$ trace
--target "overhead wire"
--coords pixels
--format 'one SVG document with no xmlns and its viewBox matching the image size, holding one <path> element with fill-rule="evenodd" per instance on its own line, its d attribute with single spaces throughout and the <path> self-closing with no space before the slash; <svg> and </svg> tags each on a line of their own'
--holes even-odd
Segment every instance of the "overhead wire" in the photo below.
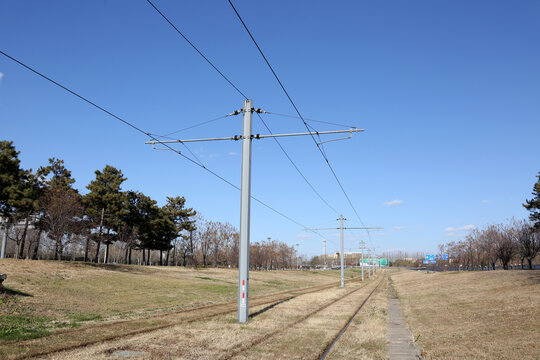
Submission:
<svg viewBox="0 0 540 360">
<path fill-rule="evenodd" d="M 244 99 L 248 98 L 233 82 L 209 60 L 193 43 L 176 27 L 150 0 L 146 0 L 163 19 L 183 38 L 201 57 L 231 85 Z"/>
<path fill-rule="evenodd" d="M 203 165 L 198 163 L 194 160 L 180 152 L 180 151 L 157 139 L 148 132 L 143 130 L 137 126 L 98 105 L 94 102 L 79 94 L 29 66 L 0 50 L 0 54 L 1 54 L 39 76 L 59 87 L 80 99 L 119 121 L 166 147 L 182 157 L 205 170 L 209 173 L 236 189 L 240 191 L 240 187 L 239 187 L 215 172 Z M 292 218 L 279 211 L 255 197 L 251 196 L 252 199 L 262 205 L 299 226 L 307 230 L 307 226 L 304 225 Z M 322 237 L 322 235 L 315 231 L 310 231 L 317 234 Z"/>
<path fill-rule="evenodd" d="M 309 181 L 304 175 L 283 147 L 276 137 L 273 137 L 274 140 L 289 161 L 296 170 L 312 190 L 328 207 L 330 209 L 339 215 L 338 211 L 328 203 Z M 258 113 L 256 113 L 261 122 L 263 123 L 269 133 L 273 135 L 273 133 L 268 126 L 261 115 Z"/>
<path fill-rule="evenodd" d="M 172 139 L 168 136 L 181 132 L 198 127 L 227 117 L 231 115 L 229 114 L 227 115 L 221 116 L 216 118 L 198 123 L 181 129 L 162 135 L 156 135 L 157 137 L 161 138 L 165 138 Z"/>
<path fill-rule="evenodd" d="M 359 240 L 360 238 L 355 235 L 359 229 L 353 229 L 347 228 L 354 240 Z M 371 237 L 368 237 L 368 243 L 370 244 L 363 244 L 366 245 L 365 250 L 366 249 L 368 250 L 370 249 L 375 247 L 375 246 L 372 241 Z"/>
<path fill-rule="evenodd" d="M 194 128 L 225 118 L 229 116 L 231 116 L 231 114 L 226 115 L 222 116 L 216 118 L 195 124 L 175 131 L 162 135 L 154 134 L 150 134 L 153 136 L 157 138 L 173 140 L 178 140 L 188 151 L 201 165 L 203 163 L 202 162 L 194 153 L 188 146 L 188 145 L 179 139 L 168 137 L 171 135 L 188 130 Z"/>
<path fill-rule="evenodd" d="M 227 0 L 245 29 L 251 39 L 270 70 L 274 76 L 283 91 L 296 112 L 310 133 L 311 136 L 319 151 L 323 157 L 347 200 L 360 222 L 365 226 L 350 198 L 346 192 L 335 171 L 331 165 L 328 158 L 325 154 L 320 145 L 315 139 L 315 138 L 309 129 L 308 125 L 301 114 L 298 108 L 285 88 L 282 82 L 278 76 L 265 55 L 237 10 L 231 0 Z M 369 230 L 366 229 L 369 237 L 370 237 Z"/>
<path fill-rule="evenodd" d="M 314 122 L 331 125 L 347 128 L 357 128 L 356 126 L 348 125 L 325 121 L 312 119 L 308 118 L 304 118 L 304 120 Z M 297 119 L 302 119 L 298 116 L 278 113 L 272 112 L 268 112 L 267 110 L 266 114 L 267 114 L 284 117 L 292 118 Z"/>
<path fill-rule="evenodd" d="M 159 10 L 155 4 L 150 0 L 146 0 L 160 16 L 203 58 L 215 70 L 241 95 L 247 100 L 247 97 L 229 78 L 225 76 L 223 72 L 214 64 L 197 48 L 193 42 L 192 42 L 171 22 L 163 12 Z M 333 211 L 339 215 L 339 212 L 329 204 L 308 180 L 304 174 L 301 171 L 281 144 L 277 138 L 273 138 L 276 143 L 289 161 L 295 169 L 318 197 Z M 259 118 L 269 132 L 273 134 L 269 127 L 258 112 L 257 114 Z M 308 129 L 311 133 L 312 131 Z"/>
</svg>

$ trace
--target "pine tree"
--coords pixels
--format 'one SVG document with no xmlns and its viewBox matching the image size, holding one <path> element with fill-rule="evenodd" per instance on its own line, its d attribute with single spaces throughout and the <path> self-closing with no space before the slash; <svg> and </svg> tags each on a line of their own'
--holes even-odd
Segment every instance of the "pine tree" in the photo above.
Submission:
<svg viewBox="0 0 540 360">
<path fill-rule="evenodd" d="M 18 156 L 20 152 L 16 151 L 12 141 L 0 141 L 0 216 L 4 227 L 5 235 L 5 241 L 7 241 L 9 231 L 12 225 L 26 215 L 32 212 L 36 204 L 36 195 L 31 175 L 31 171 L 26 171 L 21 168 Z M 25 239 L 28 222 L 22 237 L 17 239 L 17 244 L 18 248 L 15 254 L 18 258 L 21 242 Z"/>
<path fill-rule="evenodd" d="M 533 188 L 533 193 L 532 191 L 533 198 L 529 200 L 526 200 L 526 203 L 522 205 L 530 212 L 529 219 L 534 223 L 534 227 L 540 232 L 540 171 L 537 176 L 538 180 L 535 184 Z"/>
<path fill-rule="evenodd" d="M 176 236 L 171 240 L 174 242 L 173 261 L 174 262 L 176 258 L 176 247 L 179 243 L 183 251 L 183 265 L 186 266 L 186 258 L 188 253 L 193 254 L 192 238 L 191 233 L 196 230 L 194 217 L 197 213 L 191 208 L 185 208 L 185 203 L 186 201 L 184 197 L 177 196 L 175 197 L 167 197 L 167 203 L 163 208 L 170 216 L 176 228 Z M 185 236 L 181 233 L 185 231 L 190 232 L 190 236 Z M 169 262 L 169 249 L 167 252 L 167 266 Z"/>
<path fill-rule="evenodd" d="M 128 191 L 124 195 L 124 210 L 122 216 L 122 227 L 126 229 L 126 233 L 131 231 L 130 242 L 127 244 L 130 249 L 137 246 L 143 250 L 143 257 L 147 248 L 149 251 L 153 246 L 153 236 L 152 220 L 156 218 L 159 210 L 159 208 L 154 200 L 140 192 Z M 138 243 L 134 240 L 136 235 Z M 129 253 L 128 255 L 128 262 L 129 260 Z"/>
<path fill-rule="evenodd" d="M 83 197 L 83 202 L 86 207 L 86 213 L 95 231 L 95 239 L 97 244 L 94 262 L 98 262 L 101 242 L 104 242 L 107 247 L 105 262 L 107 262 L 108 248 L 111 243 L 117 239 L 118 230 L 121 225 L 121 220 L 124 207 L 123 195 L 121 191 L 121 185 L 126 179 L 120 170 L 108 165 L 106 165 L 103 171 L 95 170 L 96 178 L 90 182 L 87 188 L 90 192 Z"/>
<path fill-rule="evenodd" d="M 24 170 L 20 168 L 20 161 L 18 157 L 20 152 L 16 151 L 12 141 L 0 141 L 0 215 L 3 221 L 9 223 L 13 222 L 16 209 L 15 205 L 22 196 L 22 189 L 21 185 L 25 176 Z"/>
</svg>

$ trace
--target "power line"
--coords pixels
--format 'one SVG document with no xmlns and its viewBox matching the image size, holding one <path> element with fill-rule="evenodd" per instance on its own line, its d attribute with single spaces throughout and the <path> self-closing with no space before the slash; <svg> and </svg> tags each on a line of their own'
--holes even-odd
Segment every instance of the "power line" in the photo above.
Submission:
<svg viewBox="0 0 540 360">
<path fill-rule="evenodd" d="M 226 115 L 222 116 L 209 120 L 196 124 L 171 132 L 164 135 L 150 134 L 156 138 L 166 139 L 173 140 L 177 140 L 177 139 L 169 137 L 171 135 L 190 129 L 194 128 L 225 118 L 229 116 L 231 116 L 231 114 Z M 199 163 L 200 164 L 202 164 L 201 160 L 197 157 L 189 147 L 185 143 L 180 141 L 180 142 L 188 151 Z"/>
<path fill-rule="evenodd" d="M 339 212 L 326 201 L 322 196 L 314 187 L 303 174 L 286 151 L 278 140 L 277 138 L 273 137 L 274 140 L 289 161 L 296 170 L 308 185 L 319 198 L 333 211 L 337 214 L 339 215 Z M 260 120 L 264 125 L 269 132 L 269 133 L 273 135 L 272 131 L 270 129 L 262 117 L 258 112 L 257 114 Z"/>
<path fill-rule="evenodd" d="M 192 125 L 175 131 L 162 135 L 156 135 L 157 137 L 162 138 L 167 138 L 171 135 L 188 130 L 194 128 L 225 118 L 229 116 L 231 114 L 222 116 L 209 120 Z"/>
<path fill-rule="evenodd" d="M 296 105 L 289 94 L 286 90 L 282 82 L 279 78 L 258 44 L 251 33 L 244 21 L 234 6 L 231 0 L 227 0 L 232 8 L 256 47 L 261 55 L 283 91 L 298 115 L 304 124 L 306 128 L 310 131 L 308 125 L 301 114 Z M 328 166 L 342 191 L 350 205 L 360 222 L 365 228 L 365 226 L 357 211 L 345 190 L 342 184 L 333 168 L 330 163 L 327 157 L 321 148 L 320 144 L 316 141 L 312 133 L 311 136 L 319 151 L 325 160 Z M 370 236 L 369 231 L 367 230 L 368 236 Z"/>
<path fill-rule="evenodd" d="M 192 48 L 196 50 L 199 55 L 209 64 L 240 94 L 245 98 L 248 97 L 228 78 L 191 42 L 153 3 L 149 0 L 146 1 L 153 7 L 155 11 L 159 13 L 162 17 Z M 289 161 L 304 180 L 317 196 L 333 211 L 339 215 L 339 212 L 329 204 L 308 180 L 304 174 L 300 170 L 294 162 L 291 157 L 275 137 L 274 140 Z M 266 123 L 262 118 L 258 112 L 257 114 L 259 118 L 269 132 L 273 134 L 272 132 Z M 181 131 L 191 128 L 189 127 L 184 129 L 171 133 L 165 135 L 164 137 L 175 133 Z M 205 122 L 199 125 L 213 121 L 213 120 Z M 308 127 L 308 131 L 312 132 L 311 131 Z"/>
<path fill-rule="evenodd" d="M 355 235 L 357 230 L 355 229 L 348 229 L 352 237 L 356 240 L 360 239 Z M 370 246 L 373 247 L 374 247 L 374 245 L 372 241 L 371 236 L 368 236 L 368 241 Z M 370 234 L 368 231 L 368 235 Z"/>
<path fill-rule="evenodd" d="M 308 118 L 304 118 L 304 120 L 314 122 L 320 123 L 337 126 L 348 128 L 357 128 L 356 126 L 340 124 L 336 123 L 318 120 Z M 266 111 L 267 114 L 290 118 L 301 119 L 300 117 L 292 115 L 276 113 Z"/>
<path fill-rule="evenodd" d="M 13 61 L 43 78 L 68 92 L 112 117 L 128 126 L 145 135 L 176 153 L 189 161 L 205 170 L 209 173 L 236 189 L 240 191 L 239 187 L 215 172 L 211 170 L 201 163 L 197 163 L 196 161 L 181 153 L 180 151 L 173 148 L 167 144 L 158 140 L 148 132 L 147 132 L 98 105 L 85 97 L 66 87 L 36 70 L 0 50 L 0 53 Z M 308 228 L 306 226 L 286 215 L 260 200 L 252 196 L 251 197 L 252 199 L 281 216 L 298 225 L 304 228 Z M 315 233 L 322 237 L 322 235 L 316 232 Z"/>
<path fill-rule="evenodd" d="M 248 97 L 234 84 L 204 55 L 185 35 L 165 16 L 150 0 L 146 0 L 162 18 L 182 37 L 203 59 L 212 67 L 245 99 Z"/>
</svg>

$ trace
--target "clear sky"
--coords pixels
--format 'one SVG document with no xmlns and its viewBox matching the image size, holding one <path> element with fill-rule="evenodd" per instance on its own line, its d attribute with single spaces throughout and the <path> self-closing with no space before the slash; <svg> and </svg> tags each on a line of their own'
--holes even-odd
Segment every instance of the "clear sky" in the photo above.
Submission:
<svg viewBox="0 0 540 360">
<path fill-rule="evenodd" d="M 302 113 L 307 118 L 356 126 L 367 130 L 348 140 L 325 144 L 326 154 L 365 225 L 385 227 L 368 238 L 363 231 L 345 232 L 346 248 L 356 248 L 362 238 L 378 252 L 392 249 L 433 252 L 440 243 L 462 239 L 470 228 L 528 216 L 521 205 L 530 195 L 540 167 L 538 148 L 540 125 L 540 2 L 536 1 L 275 1 L 238 0 L 234 3 Z M 0 49 L 150 133 L 163 134 L 224 115 L 242 107 L 243 99 L 144 1 L 0 1 Z M 0 55 L 0 139 L 14 140 L 24 167 L 36 169 L 52 157 L 62 158 L 77 180 L 76 187 L 84 194 L 94 171 L 109 164 L 120 168 L 128 178 L 123 188 L 141 191 L 163 204 L 166 196 L 183 195 L 205 218 L 239 224 L 239 192 L 171 151 L 158 151 L 145 144 L 146 137 Z M 294 111 L 226 0 L 204 1 L 153 0 L 180 30 L 253 101 L 255 106 L 270 112 L 294 115 Z M 337 227 L 337 215 L 313 193 L 271 139 L 253 141 L 252 195 L 308 227 Z M 318 192 L 354 226 L 362 226 L 310 137 L 281 139 L 282 145 Z M 269 237 L 298 245 L 302 254 L 311 255 L 322 253 L 322 238 L 252 202 L 252 242 Z M 207 167 L 234 183 L 240 185 L 240 141 L 192 144 L 191 149 Z M 230 117 L 176 134 L 181 139 L 240 135 L 241 116 Z M 300 119 L 263 115 L 273 133 L 306 131 Z M 328 252 L 338 250 L 339 231 L 327 231 Z M 319 123 L 310 123 L 318 130 L 332 130 L 341 128 Z M 254 116 L 254 133 L 268 133 Z"/>
</svg>

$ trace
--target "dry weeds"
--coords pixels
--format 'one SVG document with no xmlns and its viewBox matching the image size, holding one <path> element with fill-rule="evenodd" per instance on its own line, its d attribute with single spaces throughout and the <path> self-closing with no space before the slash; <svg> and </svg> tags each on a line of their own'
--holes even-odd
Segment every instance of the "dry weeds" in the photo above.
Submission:
<svg viewBox="0 0 540 360">
<path fill-rule="evenodd" d="M 3 285 L 31 295 L 19 298 L 21 305 L 27 305 L 34 313 L 56 320 L 68 320 L 76 314 L 91 317 L 104 317 L 173 308 L 181 306 L 198 305 L 234 300 L 237 292 L 237 270 L 213 268 L 192 270 L 179 267 L 149 267 L 122 265 L 97 265 L 81 263 L 0 259 L 0 273 L 8 273 L 8 278 Z M 288 271 L 257 272 L 252 270 L 250 282 L 250 294 L 254 296 L 284 290 L 317 285 L 336 281 L 339 275 L 337 271 L 326 272 Z"/>
<path fill-rule="evenodd" d="M 308 294 L 283 302 L 252 318 L 248 324 L 236 324 L 236 313 L 229 314 L 138 335 L 110 342 L 103 343 L 71 351 L 56 354 L 49 358 L 56 359 L 88 358 L 97 359 L 106 359 L 115 358 L 116 351 L 125 350 L 138 352 L 141 359 L 227 359 L 239 349 L 251 344 L 258 344 L 248 347 L 233 358 L 264 359 L 295 359 L 314 358 L 322 352 L 327 344 L 337 333 L 361 302 L 375 286 L 375 281 L 371 280 L 364 288 L 365 283 L 350 283 L 344 290 L 337 287 L 312 294 Z M 328 303 L 340 299 L 339 301 L 294 327 L 287 329 L 288 326 L 312 311 Z M 251 314 L 263 309 L 262 306 L 251 308 Z M 349 297 L 342 298 L 344 294 L 360 288 Z M 268 336 L 273 333 L 277 333 L 272 337 Z"/>
<path fill-rule="evenodd" d="M 540 271 L 508 271 L 431 273 L 408 271 L 402 271 L 392 275 L 402 306 L 404 314 L 415 336 L 426 359 L 540 359 Z"/>
<path fill-rule="evenodd" d="M 235 300 L 237 289 L 237 270 L 209 268 L 205 269 L 186 269 L 174 267 L 148 267 L 117 265 L 98 265 L 64 262 L 30 261 L 6 259 L 0 261 L 0 272 L 8 273 L 7 286 L 32 296 L 12 296 L 9 302 L 0 302 L 0 315 L 39 316 L 47 321 L 45 330 L 54 331 L 55 337 L 15 342 L 0 339 L 0 357 L 11 357 L 42 349 L 75 346 L 88 340 L 108 338 L 132 332 L 143 331 L 147 329 L 173 325 L 175 321 L 186 321 L 202 314 L 178 314 L 176 310 Z M 339 271 L 324 272 L 290 271 L 253 272 L 251 274 L 251 294 L 254 298 L 290 289 L 338 282 Z M 231 310 L 230 303 L 227 308 L 219 308 L 206 313 L 208 315 Z M 75 330 L 68 327 L 82 325 Z M 349 277 L 355 273 L 348 271 Z"/>
<path fill-rule="evenodd" d="M 363 308 L 355 318 L 349 327 L 326 357 L 327 360 L 344 359 L 386 359 L 386 354 L 385 350 L 386 342 L 387 321 L 388 293 L 387 279 L 384 279 L 384 283 L 380 286 Z"/>
</svg>

